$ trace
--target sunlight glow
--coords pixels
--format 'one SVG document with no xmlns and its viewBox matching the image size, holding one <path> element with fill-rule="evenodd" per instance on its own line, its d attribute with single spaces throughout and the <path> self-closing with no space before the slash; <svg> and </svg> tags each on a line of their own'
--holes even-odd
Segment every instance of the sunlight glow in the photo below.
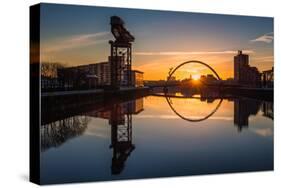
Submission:
<svg viewBox="0 0 281 188">
<path fill-rule="evenodd" d="M 200 75 L 192 75 L 192 79 L 195 80 L 199 80 L 200 79 Z"/>
</svg>

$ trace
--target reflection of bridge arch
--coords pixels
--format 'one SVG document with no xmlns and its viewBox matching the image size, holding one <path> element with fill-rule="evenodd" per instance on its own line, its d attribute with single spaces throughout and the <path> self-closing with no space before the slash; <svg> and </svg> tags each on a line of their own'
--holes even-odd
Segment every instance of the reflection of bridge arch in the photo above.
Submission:
<svg viewBox="0 0 281 188">
<path fill-rule="evenodd" d="M 174 69 L 172 71 L 169 75 L 167 79 L 166 85 L 172 76 L 178 69 L 184 65 L 194 63 L 203 65 L 209 68 L 216 76 L 218 80 L 221 80 L 220 76 L 219 76 L 215 70 L 209 65 L 201 61 L 196 60 L 192 60 L 184 62 L 179 65 Z"/>
<path fill-rule="evenodd" d="M 204 117 L 198 119 L 194 119 L 185 117 L 176 111 L 176 110 L 172 105 L 170 99 L 170 97 L 166 95 L 166 94 L 165 92 L 165 97 L 167 101 L 168 104 L 174 113 L 180 117 L 181 119 L 192 122 L 198 122 L 203 121 L 207 119 L 213 115 L 219 108 L 223 100 L 222 97 L 216 107 L 215 106 L 214 110 L 210 111 L 212 112 L 210 113 Z M 192 98 L 197 98 L 195 97 L 189 97 Z"/>
<path fill-rule="evenodd" d="M 164 87 L 164 95 L 168 103 L 168 104 L 174 113 L 180 117 L 181 119 L 192 122 L 198 122 L 203 121 L 207 119 L 213 115 L 219 108 L 223 100 L 222 97 L 220 100 L 218 104 L 211 113 L 210 113 L 206 116 L 202 118 L 197 119 L 193 119 L 182 116 L 181 114 L 176 111 L 176 110 L 172 105 L 170 100 L 171 96 L 168 96 L 167 93 L 168 92 L 167 88 L 169 84 L 167 83 L 171 80 L 170 79 L 177 70 L 184 65 L 194 63 L 203 65 L 210 69 L 215 75 L 219 81 L 220 80 L 221 80 L 220 76 L 217 73 L 212 67 L 205 63 L 201 61 L 195 60 L 189 60 L 191 61 L 187 61 L 180 64 L 174 69 L 172 71 L 169 75 L 167 79 L 166 84 Z M 192 97 L 190 98 L 194 98 L 196 97 Z"/>
</svg>

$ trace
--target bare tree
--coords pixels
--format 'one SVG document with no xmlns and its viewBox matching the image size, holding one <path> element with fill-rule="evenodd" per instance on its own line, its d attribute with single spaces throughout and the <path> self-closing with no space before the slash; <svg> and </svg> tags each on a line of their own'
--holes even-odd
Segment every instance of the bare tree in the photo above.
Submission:
<svg viewBox="0 0 281 188">
<path fill-rule="evenodd" d="M 57 69 L 65 67 L 60 63 L 56 62 L 44 62 L 42 63 L 41 64 L 41 76 L 53 78 L 57 77 Z"/>
</svg>

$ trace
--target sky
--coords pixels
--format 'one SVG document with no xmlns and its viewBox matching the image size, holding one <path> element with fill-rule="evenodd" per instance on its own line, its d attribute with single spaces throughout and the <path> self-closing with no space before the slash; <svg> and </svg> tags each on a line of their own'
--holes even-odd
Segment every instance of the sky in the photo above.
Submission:
<svg viewBox="0 0 281 188">
<path fill-rule="evenodd" d="M 233 57 L 237 54 L 237 50 L 242 50 L 250 56 L 250 65 L 255 66 L 261 71 L 271 69 L 274 63 L 273 52 L 273 44 L 274 40 L 273 27 L 273 18 L 265 17 L 235 16 L 229 15 L 207 14 L 182 12 L 116 8 L 51 4 L 44 4 L 41 8 L 40 53 L 41 62 L 58 62 L 66 66 L 74 66 L 102 62 L 107 60 L 110 53 L 110 46 L 108 41 L 115 39 L 110 31 L 110 17 L 115 15 L 120 17 L 125 21 L 125 26 L 135 38 L 133 45 L 133 54 L 132 61 L 133 69 L 144 71 L 144 80 L 153 80 L 166 79 L 168 73 L 170 68 L 174 68 L 181 63 L 186 61 L 193 60 L 203 61 L 213 67 L 222 79 L 233 77 Z M 211 73 L 212 72 L 202 65 L 196 64 L 189 64 L 179 69 L 176 74 L 177 79 L 182 79 L 193 76 Z"/>
</svg>

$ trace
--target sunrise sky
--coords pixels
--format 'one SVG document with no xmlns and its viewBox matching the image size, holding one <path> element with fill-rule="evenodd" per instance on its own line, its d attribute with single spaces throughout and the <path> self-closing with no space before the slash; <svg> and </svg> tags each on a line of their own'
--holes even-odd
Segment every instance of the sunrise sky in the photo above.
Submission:
<svg viewBox="0 0 281 188">
<path fill-rule="evenodd" d="M 113 39 L 110 29 L 110 17 L 114 15 L 120 16 L 125 22 L 125 27 L 137 38 L 133 44 L 133 68 L 144 72 L 144 78 L 147 80 L 154 80 L 165 79 L 170 67 L 175 67 L 182 62 L 190 60 L 197 60 L 202 61 L 212 66 L 223 79 L 233 77 L 233 57 L 237 52 L 237 50 L 241 50 L 250 55 L 250 65 L 258 67 L 260 71 L 270 69 L 273 65 L 273 18 L 236 16 L 208 14 L 157 11 L 133 9 L 108 8 L 98 7 L 44 4 L 41 9 L 41 31 L 40 35 L 41 39 L 40 47 L 41 53 L 41 62 L 59 62 L 67 66 L 73 66 L 85 64 L 96 63 L 107 60 L 110 53 L 110 47 L 108 41 Z M 181 79 L 190 75 L 199 75 L 209 73 L 207 69 L 201 65 L 192 64 L 180 69 L 176 76 Z"/>
</svg>

